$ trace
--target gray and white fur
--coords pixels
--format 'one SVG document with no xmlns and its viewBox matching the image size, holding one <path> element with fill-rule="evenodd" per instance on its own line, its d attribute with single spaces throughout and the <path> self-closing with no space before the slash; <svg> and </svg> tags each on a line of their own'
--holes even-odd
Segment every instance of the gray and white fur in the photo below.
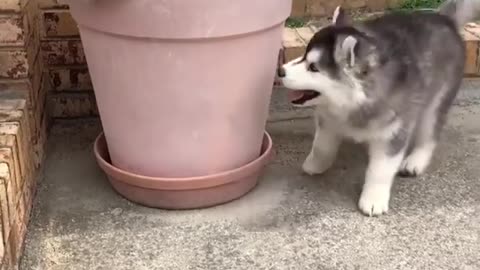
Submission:
<svg viewBox="0 0 480 270">
<path fill-rule="evenodd" d="M 464 43 L 458 31 L 459 27 L 480 13 L 480 0 L 448 0 L 435 12 L 394 13 L 354 25 L 339 6 L 335 11 L 332 24 L 319 30 L 310 41 L 303 56 L 287 63 L 278 69 L 278 76 L 285 87 L 291 89 L 294 96 L 292 102 L 295 106 L 315 106 L 315 122 L 316 130 L 311 151 L 302 166 L 304 171 L 311 175 L 323 173 L 331 167 L 335 160 L 339 146 L 344 138 L 368 145 L 369 161 L 358 206 L 363 213 L 369 216 L 377 216 L 388 212 L 391 188 L 395 176 L 415 176 L 424 172 L 428 166 L 439 139 L 440 132 L 445 123 L 448 112 L 456 96 L 462 81 L 465 57 Z"/>
</svg>

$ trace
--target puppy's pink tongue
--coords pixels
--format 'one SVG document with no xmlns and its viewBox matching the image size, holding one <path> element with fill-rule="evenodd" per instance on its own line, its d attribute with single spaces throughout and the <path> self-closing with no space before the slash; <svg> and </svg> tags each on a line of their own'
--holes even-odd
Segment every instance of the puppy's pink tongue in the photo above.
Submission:
<svg viewBox="0 0 480 270">
<path fill-rule="evenodd" d="M 304 93 L 303 91 L 288 91 L 288 97 L 290 101 L 294 101 L 299 99 L 303 97 Z"/>
</svg>

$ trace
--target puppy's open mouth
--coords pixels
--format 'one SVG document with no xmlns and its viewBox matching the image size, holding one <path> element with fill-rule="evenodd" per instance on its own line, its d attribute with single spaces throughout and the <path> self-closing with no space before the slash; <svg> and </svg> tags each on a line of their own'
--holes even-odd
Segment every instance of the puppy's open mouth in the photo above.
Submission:
<svg viewBox="0 0 480 270">
<path fill-rule="evenodd" d="M 317 97 L 321 94 L 320 93 L 312 90 L 294 90 L 296 91 L 289 90 L 288 96 L 291 103 L 299 105 L 303 104 L 308 101 Z"/>
</svg>

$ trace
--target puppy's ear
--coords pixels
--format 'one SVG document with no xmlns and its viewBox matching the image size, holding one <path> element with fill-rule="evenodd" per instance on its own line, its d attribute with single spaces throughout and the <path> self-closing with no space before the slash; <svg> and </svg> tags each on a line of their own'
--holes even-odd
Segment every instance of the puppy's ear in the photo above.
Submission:
<svg viewBox="0 0 480 270">
<path fill-rule="evenodd" d="M 447 0 L 446 0 L 438 7 L 437 12 L 443 15 L 445 15 L 449 17 L 454 17 L 456 12 L 457 12 L 457 1 Z"/>
<path fill-rule="evenodd" d="M 340 6 L 337 6 L 332 17 L 332 24 L 338 26 L 345 26 L 351 24 L 351 22 L 350 18 L 346 13 L 344 9 Z"/>
<path fill-rule="evenodd" d="M 336 42 L 334 56 L 336 61 L 339 65 L 351 70 L 355 73 L 363 74 L 380 65 L 380 56 L 378 48 L 374 42 L 374 41 L 360 36 L 350 35 L 338 37 Z"/>
<path fill-rule="evenodd" d="M 338 62 L 343 63 L 348 67 L 354 67 L 357 62 L 358 53 L 359 39 L 351 35 L 338 39 L 337 42 L 335 52 L 335 57 L 337 61 Z"/>
</svg>

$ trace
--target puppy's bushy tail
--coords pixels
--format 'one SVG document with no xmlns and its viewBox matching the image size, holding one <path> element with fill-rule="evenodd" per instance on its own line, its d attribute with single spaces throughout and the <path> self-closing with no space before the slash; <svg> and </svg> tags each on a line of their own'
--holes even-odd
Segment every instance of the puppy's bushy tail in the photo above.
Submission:
<svg viewBox="0 0 480 270">
<path fill-rule="evenodd" d="M 461 27 L 467 23 L 476 20 L 480 19 L 480 0 L 445 0 L 445 2 L 438 8 L 438 12 L 449 17 L 454 20 L 457 26 Z"/>
</svg>

